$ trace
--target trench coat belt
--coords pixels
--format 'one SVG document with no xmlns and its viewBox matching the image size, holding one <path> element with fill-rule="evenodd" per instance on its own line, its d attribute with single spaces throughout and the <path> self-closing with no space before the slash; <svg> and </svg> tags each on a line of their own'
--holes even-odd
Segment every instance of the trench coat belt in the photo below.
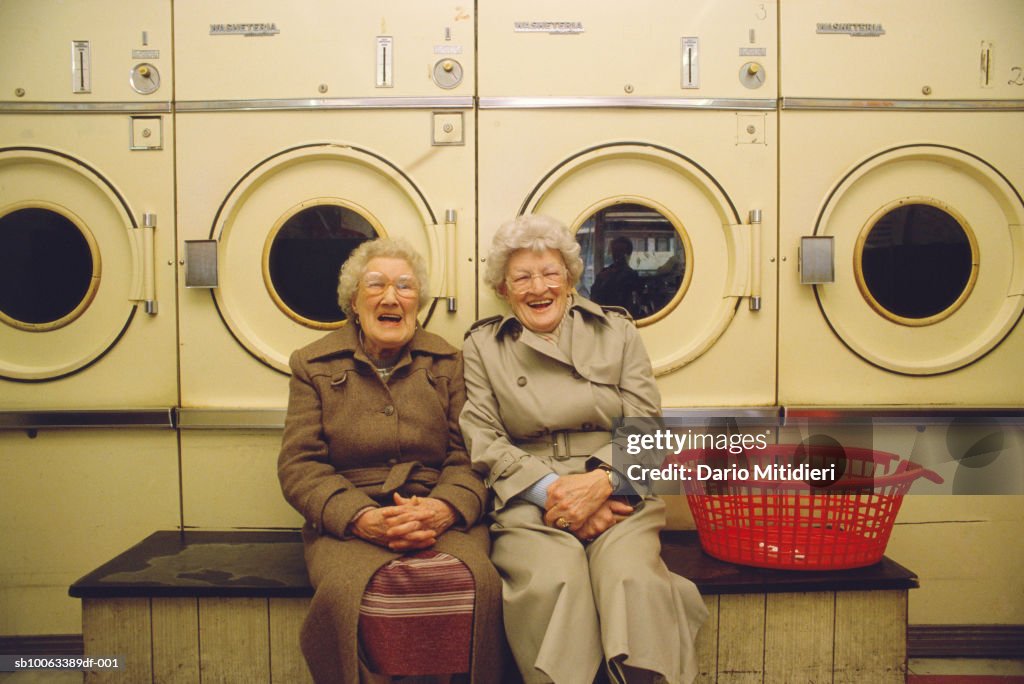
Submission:
<svg viewBox="0 0 1024 684">
<path fill-rule="evenodd" d="M 357 487 L 372 487 L 379 484 L 382 495 L 388 495 L 399 489 L 408 481 L 412 480 L 430 489 L 435 485 L 440 471 L 436 469 L 424 466 L 418 461 L 401 462 L 389 468 L 385 466 L 349 469 L 340 472 Z"/>
<path fill-rule="evenodd" d="M 612 441 L 613 434 L 608 431 L 585 431 L 559 430 L 551 433 L 546 437 L 534 440 L 517 441 L 515 445 L 519 448 L 533 455 L 551 458 L 561 461 L 576 456 L 589 456 Z"/>
</svg>

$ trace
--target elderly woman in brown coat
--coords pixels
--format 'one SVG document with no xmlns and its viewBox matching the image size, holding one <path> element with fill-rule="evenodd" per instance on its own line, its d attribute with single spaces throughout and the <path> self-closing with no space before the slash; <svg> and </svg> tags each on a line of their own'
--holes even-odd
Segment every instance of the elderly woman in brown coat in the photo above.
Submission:
<svg viewBox="0 0 1024 684">
<path fill-rule="evenodd" d="M 306 518 L 303 533 L 308 571 L 316 591 L 301 633 L 301 647 L 316 682 L 388 682 L 388 676 L 470 674 L 472 682 L 496 681 L 501 673 L 500 579 L 488 559 L 488 529 L 479 523 L 485 511 L 486 488 L 470 467 L 457 422 L 465 397 L 461 354 L 441 338 L 418 327 L 416 316 L 426 299 L 427 272 L 422 257 L 400 240 L 375 240 L 359 246 L 340 270 L 338 300 L 350 323 L 292 355 L 289 405 L 278 469 L 284 496 Z"/>
<path fill-rule="evenodd" d="M 659 532 L 665 524 L 665 503 L 634 485 L 632 504 L 623 499 L 625 478 L 613 468 L 611 431 L 619 418 L 660 416 L 660 397 L 644 346 L 627 312 L 614 307 L 602 308 L 572 291 L 583 268 L 578 246 L 566 227 L 547 216 L 523 216 L 500 227 L 488 256 L 486 280 L 508 302 L 511 313 L 478 322 L 466 337 L 464 349 L 467 402 L 460 422 L 476 468 L 484 474 L 495 495 L 492 558 L 504 581 L 504 617 L 509 644 L 526 683 L 590 684 L 602 669 L 612 681 L 631 684 L 691 682 L 696 673 L 694 637 L 708 613 L 694 583 L 669 572 L 661 558 Z"/>
</svg>

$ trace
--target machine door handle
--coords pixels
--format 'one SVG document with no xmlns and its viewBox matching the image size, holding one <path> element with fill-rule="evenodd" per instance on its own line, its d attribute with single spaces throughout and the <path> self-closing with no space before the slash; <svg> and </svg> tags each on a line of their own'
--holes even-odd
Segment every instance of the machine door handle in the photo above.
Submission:
<svg viewBox="0 0 1024 684">
<path fill-rule="evenodd" d="M 134 240 L 137 262 L 141 268 L 134 282 L 132 300 L 143 303 L 147 314 L 155 316 L 158 312 L 158 303 L 156 298 L 155 257 L 155 233 L 157 226 L 157 214 L 150 212 L 143 213 L 141 226 L 134 227 L 141 233 L 134 233 Z"/>
<path fill-rule="evenodd" d="M 761 265 L 762 213 L 760 209 L 754 209 L 749 212 L 749 218 L 751 237 L 751 245 L 750 250 L 751 254 L 749 283 L 749 311 L 761 311 Z"/>
<path fill-rule="evenodd" d="M 444 295 L 447 300 L 447 310 L 451 313 L 457 312 L 457 245 L 456 241 L 457 233 L 457 213 L 453 208 L 445 211 L 445 256 L 445 262 Z"/>
</svg>

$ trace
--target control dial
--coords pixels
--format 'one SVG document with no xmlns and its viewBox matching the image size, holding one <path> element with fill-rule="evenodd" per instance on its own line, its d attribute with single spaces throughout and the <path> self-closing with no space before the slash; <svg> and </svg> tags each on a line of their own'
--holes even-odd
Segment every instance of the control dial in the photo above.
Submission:
<svg viewBox="0 0 1024 684">
<path fill-rule="evenodd" d="M 154 92 L 160 87 L 160 76 L 156 67 L 151 64 L 146 63 L 142 63 L 134 66 L 131 71 L 130 76 L 130 84 L 133 90 L 140 94 L 146 95 Z"/>
<path fill-rule="evenodd" d="M 765 81 L 765 71 L 763 66 L 756 62 L 748 62 L 741 67 L 739 74 L 739 79 L 742 85 L 749 89 L 756 89 L 761 87 Z"/>
<path fill-rule="evenodd" d="M 455 60 L 446 58 L 439 61 L 434 65 L 433 72 L 433 79 L 436 85 L 444 89 L 451 89 L 456 87 L 462 82 L 463 76 L 463 70 L 461 64 Z"/>
</svg>

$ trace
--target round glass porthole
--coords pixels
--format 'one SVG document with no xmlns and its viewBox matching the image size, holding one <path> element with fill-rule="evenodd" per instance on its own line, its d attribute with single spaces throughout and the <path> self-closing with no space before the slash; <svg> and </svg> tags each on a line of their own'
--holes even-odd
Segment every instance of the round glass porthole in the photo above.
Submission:
<svg viewBox="0 0 1024 684">
<path fill-rule="evenodd" d="M 346 318 L 337 303 L 337 286 L 340 267 L 356 247 L 367 240 L 377 238 L 379 233 L 365 216 L 335 199 L 304 203 L 281 218 L 268 238 L 265 254 L 264 275 L 269 292 L 280 309 L 291 318 L 308 327 L 319 329 L 339 328 Z"/>
<path fill-rule="evenodd" d="M 962 304 L 969 294 L 977 275 L 977 245 L 964 219 L 949 207 L 931 199 L 904 199 L 883 207 L 870 219 L 859 237 L 854 256 L 856 278 L 862 294 L 879 314 L 898 323 L 915 326 L 931 324 L 949 316 Z"/>
<path fill-rule="evenodd" d="M 80 316 L 93 300 L 99 284 L 100 260 L 96 243 L 87 229 L 65 214 L 47 206 L 23 206 L 0 216 L 0 320 L 18 329 L 37 332 L 51 330 L 65 326 Z"/>
<path fill-rule="evenodd" d="M 670 310 L 681 298 L 689 281 L 689 250 L 686 235 L 666 211 L 637 203 L 611 203 L 587 215 L 576 230 L 576 239 L 581 248 L 584 271 L 576 288 L 582 295 L 599 304 L 624 308 L 639 322 L 648 323 L 657 320 Z"/>
</svg>

